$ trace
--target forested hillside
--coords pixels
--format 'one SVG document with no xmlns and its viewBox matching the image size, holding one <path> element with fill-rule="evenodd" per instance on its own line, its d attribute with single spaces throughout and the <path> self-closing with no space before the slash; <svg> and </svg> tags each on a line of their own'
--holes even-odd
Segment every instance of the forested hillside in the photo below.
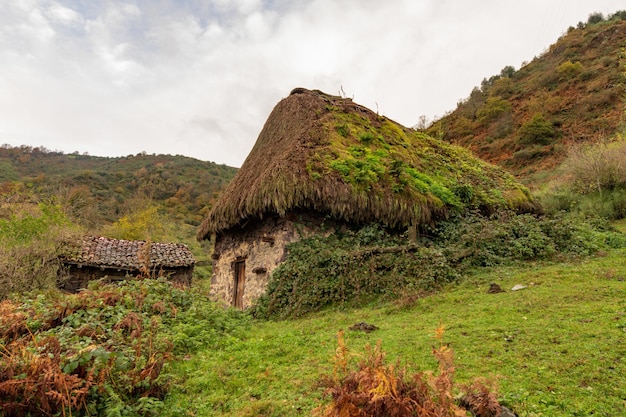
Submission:
<svg viewBox="0 0 626 417">
<path fill-rule="evenodd" d="M 519 177 L 529 179 L 536 173 L 550 171 L 565 159 L 570 149 L 581 144 L 597 143 L 613 137 L 622 127 L 624 120 L 624 76 L 626 33 L 626 11 L 620 11 L 606 18 L 598 13 L 590 15 L 587 22 L 573 26 L 542 54 L 517 70 L 511 66 L 504 67 L 500 74 L 484 79 L 480 87 L 474 88 L 469 97 L 459 102 L 455 110 L 431 125 L 426 131 L 431 135 L 469 148 L 480 157 L 504 167 Z"/>
<path fill-rule="evenodd" d="M 114 158 L 62 153 L 39 147 L 3 145 L 0 149 L 0 192 L 6 200 L 11 194 L 30 195 L 38 200 L 50 201 L 61 206 L 71 219 L 91 229 L 97 229 L 153 205 L 158 206 L 161 212 L 186 224 L 195 226 L 199 224 L 212 201 L 224 186 L 232 179 L 238 169 L 182 156 L 140 154 Z"/>
</svg>

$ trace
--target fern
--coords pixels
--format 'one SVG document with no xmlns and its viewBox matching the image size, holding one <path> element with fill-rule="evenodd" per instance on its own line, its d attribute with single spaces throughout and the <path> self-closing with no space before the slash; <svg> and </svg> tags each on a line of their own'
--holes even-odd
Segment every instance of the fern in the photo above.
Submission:
<svg viewBox="0 0 626 417">
<path fill-rule="evenodd" d="M 325 393 L 331 398 L 331 402 L 314 410 L 314 415 L 320 417 L 351 416 L 384 417 L 407 417 L 411 416 L 432 417 L 449 417 L 466 416 L 469 410 L 479 417 L 497 417 L 502 410 L 496 398 L 483 380 L 477 380 L 467 388 L 464 400 L 457 403 L 453 394 L 457 389 L 454 383 L 454 355 L 452 349 L 443 342 L 444 326 L 439 326 L 434 333 L 439 342 L 439 346 L 433 348 L 433 353 L 439 364 L 438 372 L 420 372 L 409 376 L 406 368 L 398 364 L 387 364 L 381 340 L 374 347 L 366 346 L 364 356 L 356 370 L 348 371 L 347 365 L 350 354 L 345 342 L 343 331 L 339 332 L 337 336 L 338 347 L 334 359 L 335 364 L 333 376 L 322 378 L 322 384 L 327 387 Z"/>
</svg>

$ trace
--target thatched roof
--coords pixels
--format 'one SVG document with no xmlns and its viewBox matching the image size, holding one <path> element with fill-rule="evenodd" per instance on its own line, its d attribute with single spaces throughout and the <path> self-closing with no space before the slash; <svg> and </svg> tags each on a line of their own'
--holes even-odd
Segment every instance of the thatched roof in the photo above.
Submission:
<svg viewBox="0 0 626 417">
<path fill-rule="evenodd" d="M 198 239 L 204 239 L 238 225 L 249 219 L 301 209 L 311 209 L 351 223 L 379 222 L 390 227 L 405 227 L 427 223 L 447 215 L 450 211 L 473 207 L 494 211 L 503 208 L 532 212 L 540 209 L 527 190 L 509 174 L 499 168 L 479 160 L 466 151 L 405 127 L 345 98 L 298 88 L 276 105 L 265 124 L 253 148 L 238 173 L 222 194 L 198 230 Z"/>
<path fill-rule="evenodd" d="M 144 266 L 149 266 L 150 269 L 192 267 L 195 263 L 195 259 L 187 245 L 174 243 L 148 243 L 144 241 L 134 241 L 113 239 L 104 237 L 88 236 L 72 246 L 72 250 L 63 259 L 63 263 L 84 266 L 99 267 L 105 269 L 116 269 L 134 271 L 139 271 Z"/>
</svg>

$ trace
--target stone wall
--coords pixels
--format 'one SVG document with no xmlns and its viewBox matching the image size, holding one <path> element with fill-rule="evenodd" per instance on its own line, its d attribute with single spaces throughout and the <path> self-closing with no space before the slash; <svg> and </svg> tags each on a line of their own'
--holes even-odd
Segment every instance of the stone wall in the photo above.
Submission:
<svg viewBox="0 0 626 417">
<path fill-rule="evenodd" d="M 233 228 L 217 236 L 213 258 L 213 274 L 211 282 L 211 294 L 215 299 L 223 301 L 226 305 L 234 305 L 235 283 L 235 263 L 245 261 L 245 284 L 243 294 L 243 309 L 251 306 L 254 300 L 264 293 L 271 273 L 287 256 L 286 245 L 316 233 L 331 233 L 336 229 L 336 224 L 327 220 L 323 216 L 313 213 L 291 213 L 284 217 L 273 216 L 262 220 L 252 221 L 239 227 Z"/>
<path fill-rule="evenodd" d="M 69 292 L 76 292 L 81 289 L 87 288 L 89 281 L 96 280 L 101 280 L 106 283 L 110 283 L 120 281 L 126 279 L 132 279 L 140 275 L 140 271 L 108 268 L 104 268 L 82 265 L 69 264 L 65 266 L 64 276 L 60 277 L 58 287 Z M 185 286 L 191 285 L 194 266 L 189 267 L 166 269 L 155 271 L 155 277 L 164 276 L 172 281 Z"/>
</svg>

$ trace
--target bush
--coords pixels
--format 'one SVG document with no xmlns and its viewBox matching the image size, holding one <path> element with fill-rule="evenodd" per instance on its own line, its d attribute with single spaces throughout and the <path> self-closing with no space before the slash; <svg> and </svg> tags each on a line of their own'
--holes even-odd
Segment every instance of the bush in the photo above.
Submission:
<svg viewBox="0 0 626 417">
<path fill-rule="evenodd" d="M 325 393 L 332 401 L 326 406 L 318 407 L 312 415 L 322 417 L 347 416 L 395 417 L 428 416 L 465 416 L 469 412 L 478 417 L 494 417 L 500 415 L 502 408 L 495 395 L 482 380 L 477 379 L 470 385 L 461 387 L 454 383 L 454 352 L 448 345 L 443 343 L 443 327 L 436 329 L 436 336 L 439 340 L 439 346 L 432 349 L 439 366 L 438 372 L 419 372 L 409 376 L 406 368 L 399 365 L 387 364 L 386 355 L 382 350 L 380 341 L 374 348 L 366 345 L 366 352 L 356 370 L 349 370 L 350 354 L 341 331 L 337 335 L 338 346 L 334 360 L 335 366 L 333 376 L 322 377 L 322 385 L 327 387 Z M 454 399 L 458 393 L 459 400 Z"/>
<path fill-rule="evenodd" d="M 586 256 L 608 248 L 626 246 L 626 236 L 610 229 L 601 221 L 592 221 L 570 215 L 540 216 L 503 212 L 487 217 L 479 213 L 467 213 L 439 223 L 434 229 L 428 231 L 430 238 L 423 237 L 421 245 L 410 243 L 404 235 L 393 235 L 376 225 L 366 226 L 359 230 L 325 236 L 316 236 L 288 245 L 288 259 L 276 268 L 270 277 L 266 293 L 258 299 L 252 310 L 253 315 L 262 318 L 282 318 L 302 315 L 330 305 L 340 306 L 361 304 L 377 299 L 416 298 L 423 294 L 438 290 L 445 284 L 456 280 L 466 268 L 498 265 L 521 261 L 546 260 L 561 256 Z"/>
<path fill-rule="evenodd" d="M 443 252 L 451 264 L 458 268 L 481 266 L 490 266 L 518 261 L 541 260 L 551 259 L 556 256 L 586 256 L 609 248 L 626 246 L 626 236 L 611 229 L 601 220 L 595 221 L 579 216 L 560 214 L 539 217 L 528 214 L 517 215 L 511 212 L 506 212 L 487 217 L 476 213 L 463 218 L 459 217 L 439 224 L 436 230 L 436 245 L 443 248 Z"/>
<path fill-rule="evenodd" d="M 542 230 L 537 217 L 528 214 L 524 215 L 517 215 L 513 213 L 505 213 L 487 217 L 477 213 L 464 217 L 459 217 L 438 225 L 435 231 L 437 246 L 442 247 L 445 255 L 455 265 L 464 267 L 473 266 L 492 266 L 515 260 L 525 261 L 529 260 L 546 259 L 555 254 L 556 249 L 554 244 Z"/>
<path fill-rule="evenodd" d="M 349 231 L 328 236 L 315 236 L 292 244 L 288 247 L 289 257 L 271 275 L 266 294 L 259 298 L 253 310 L 255 315 L 261 317 L 276 317 L 299 316 L 331 304 L 338 305 L 369 301 L 377 297 L 392 298 L 408 292 L 428 292 L 457 277 L 440 250 L 410 244 L 406 238 L 391 235 L 376 225 L 369 225 L 355 232 Z"/>
<path fill-rule="evenodd" d="M 522 143 L 532 145 L 548 145 L 556 135 L 556 133 L 551 123 L 546 120 L 543 115 L 538 113 L 532 116 L 531 120 L 522 125 L 519 130 L 520 139 Z"/>
<path fill-rule="evenodd" d="M 36 289 L 53 288 L 59 278 L 61 265 L 59 258 L 67 249 L 69 243 L 76 240 L 81 231 L 76 226 L 71 224 L 57 206 L 42 204 L 37 205 L 27 204 L 19 204 L 12 207 L 0 220 L 0 259 L 4 260 L 0 264 L 0 300 L 12 293 Z"/>
<path fill-rule="evenodd" d="M 513 161 L 519 164 L 524 163 L 528 163 L 537 159 L 542 158 L 548 155 L 552 152 L 550 147 L 540 146 L 542 145 L 532 145 L 521 149 L 521 150 L 514 152 L 513 157 Z"/>
<path fill-rule="evenodd" d="M 579 146 L 570 149 L 568 156 L 563 165 L 566 174 L 572 178 L 572 185 L 575 191 L 583 194 L 596 191 L 601 194 L 606 191 L 618 188 L 626 188 L 626 141 L 602 141 L 596 144 Z"/>
<path fill-rule="evenodd" d="M 583 71 L 583 65 L 578 61 L 574 62 L 567 60 L 558 66 L 556 72 L 564 79 L 569 79 L 573 78 L 579 74 Z"/>
<path fill-rule="evenodd" d="M 596 24 L 604 21 L 604 15 L 600 12 L 592 12 L 588 17 L 587 24 L 590 25 Z"/>
<path fill-rule="evenodd" d="M 554 215 L 560 212 L 569 212 L 574 210 L 578 206 L 580 199 L 580 195 L 576 193 L 568 187 L 559 187 L 561 188 L 551 190 L 544 193 L 539 196 L 541 204 L 546 214 L 550 215 Z"/>
<path fill-rule="evenodd" d="M 485 125 L 489 123 L 498 119 L 502 115 L 510 111 L 511 109 L 511 103 L 508 101 L 497 96 L 495 97 L 489 97 L 486 101 L 483 107 L 479 108 L 476 113 L 477 118 L 479 123 Z"/>
</svg>

